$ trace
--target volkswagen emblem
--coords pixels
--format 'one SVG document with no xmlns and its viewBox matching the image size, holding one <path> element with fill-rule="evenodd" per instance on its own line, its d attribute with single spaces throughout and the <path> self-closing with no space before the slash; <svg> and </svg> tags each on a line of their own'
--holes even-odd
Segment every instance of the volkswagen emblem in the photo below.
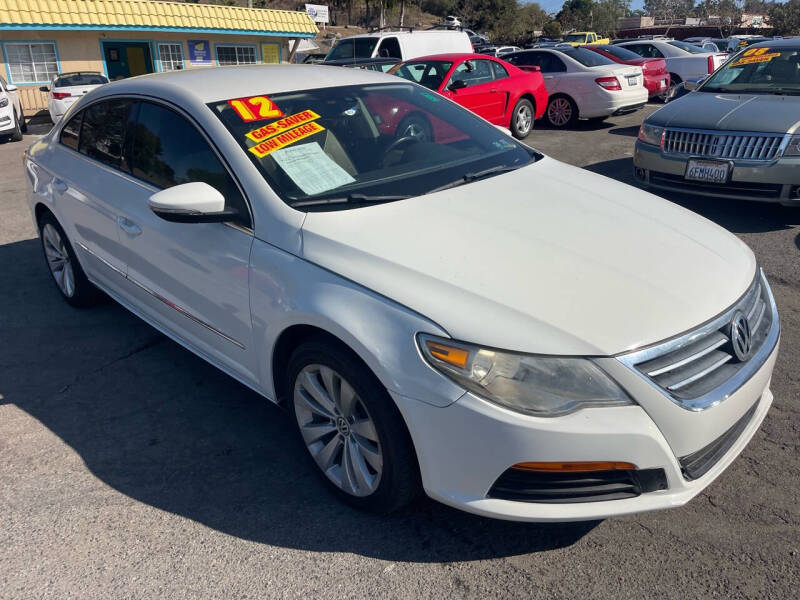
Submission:
<svg viewBox="0 0 800 600">
<path fill-rule="evenodd" d="M 735 356 L 741 362 L 747 361 L 752 347 L 752 341 L 750 327 L 749 323 L 745 315 L 741 311 L 737 311 L 732 318 L 730 326 L 730 336 L 731 342 Z"/>
</svg>

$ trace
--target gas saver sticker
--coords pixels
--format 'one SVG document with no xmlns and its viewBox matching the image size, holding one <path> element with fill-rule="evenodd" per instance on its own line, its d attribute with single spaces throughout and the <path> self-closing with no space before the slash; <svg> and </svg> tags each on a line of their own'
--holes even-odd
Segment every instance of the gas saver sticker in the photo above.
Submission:
<svg viewBox="0 0 800 600">
<path fill-rule="evenodd" d="M 300 140 L 325 130 L 326 129 L 317 123 L 312 121 L 288 130 L 275 136 L 260 142 L 248 150 L 258 157 L 262 158 L 277 150 L 294 143 Z"/>
<path fill-rule="evenodd" d="M 244 98 L 232 99 L 228 100 L 227 102 L 243 121 L 248 122 L 269 119 L 276 119 L 284 116 L 283 111 L 268 97 L 263 95 Z"/>
<path fill-rule="evenodd" d="M 320 118 L 320 115 L 310 110 L 305 110 L 260 127 L 247 133 L 246 136 L 253 141 L 258 142 L 268 139 L 282 132 L 290 129 L 294 127 Z"/>
</svg>

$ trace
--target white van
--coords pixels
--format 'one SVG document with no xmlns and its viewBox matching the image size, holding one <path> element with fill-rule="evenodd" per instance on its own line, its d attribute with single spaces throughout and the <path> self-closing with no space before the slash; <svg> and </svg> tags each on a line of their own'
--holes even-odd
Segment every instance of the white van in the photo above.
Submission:
<svg viewBox="0 0 800 600">
<path fill-rule="evenodd" d="M 375 58 L 395 58 L 403 61 L 423 56 L 447 53 L 472 53 L 473 49 L 467 34 L 462 31 L 425 30 L 423 31 L 386 31 L 352 36 L 340 39 L 326 57 L 325 62 Z"/>
</svg>

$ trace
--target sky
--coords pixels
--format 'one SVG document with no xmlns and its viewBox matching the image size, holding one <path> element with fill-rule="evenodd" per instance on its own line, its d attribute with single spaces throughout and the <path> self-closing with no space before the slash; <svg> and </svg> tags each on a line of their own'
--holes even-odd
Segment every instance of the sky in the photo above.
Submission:
<svg viewBox="0 0 800 600">
<path fill-rule="evenodd" d="M 540 5 L 547 13 L 558 12 L 561 8 L 563 6 L 564 0 L 530 0 L 533 1 L 537 1 Z M 631 5 L 631 10 L 642 9 L 644 0 L 632 0 Z"/>
</svg>

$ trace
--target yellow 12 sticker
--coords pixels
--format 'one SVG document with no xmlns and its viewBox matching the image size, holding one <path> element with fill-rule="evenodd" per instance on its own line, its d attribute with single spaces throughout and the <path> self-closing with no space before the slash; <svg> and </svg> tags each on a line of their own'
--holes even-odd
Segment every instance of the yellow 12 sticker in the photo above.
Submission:
<svg viewBox="0 0 800 600">
<path fill-rule="evenodd" d="M 244 122 L 248 122 L 260 120 L 280 118 L 284 116 L 284 112 L 268 97 L 263 95 L 244 98 L 232 99 L 227 101 L 228 103 Z"/>
</svg>

